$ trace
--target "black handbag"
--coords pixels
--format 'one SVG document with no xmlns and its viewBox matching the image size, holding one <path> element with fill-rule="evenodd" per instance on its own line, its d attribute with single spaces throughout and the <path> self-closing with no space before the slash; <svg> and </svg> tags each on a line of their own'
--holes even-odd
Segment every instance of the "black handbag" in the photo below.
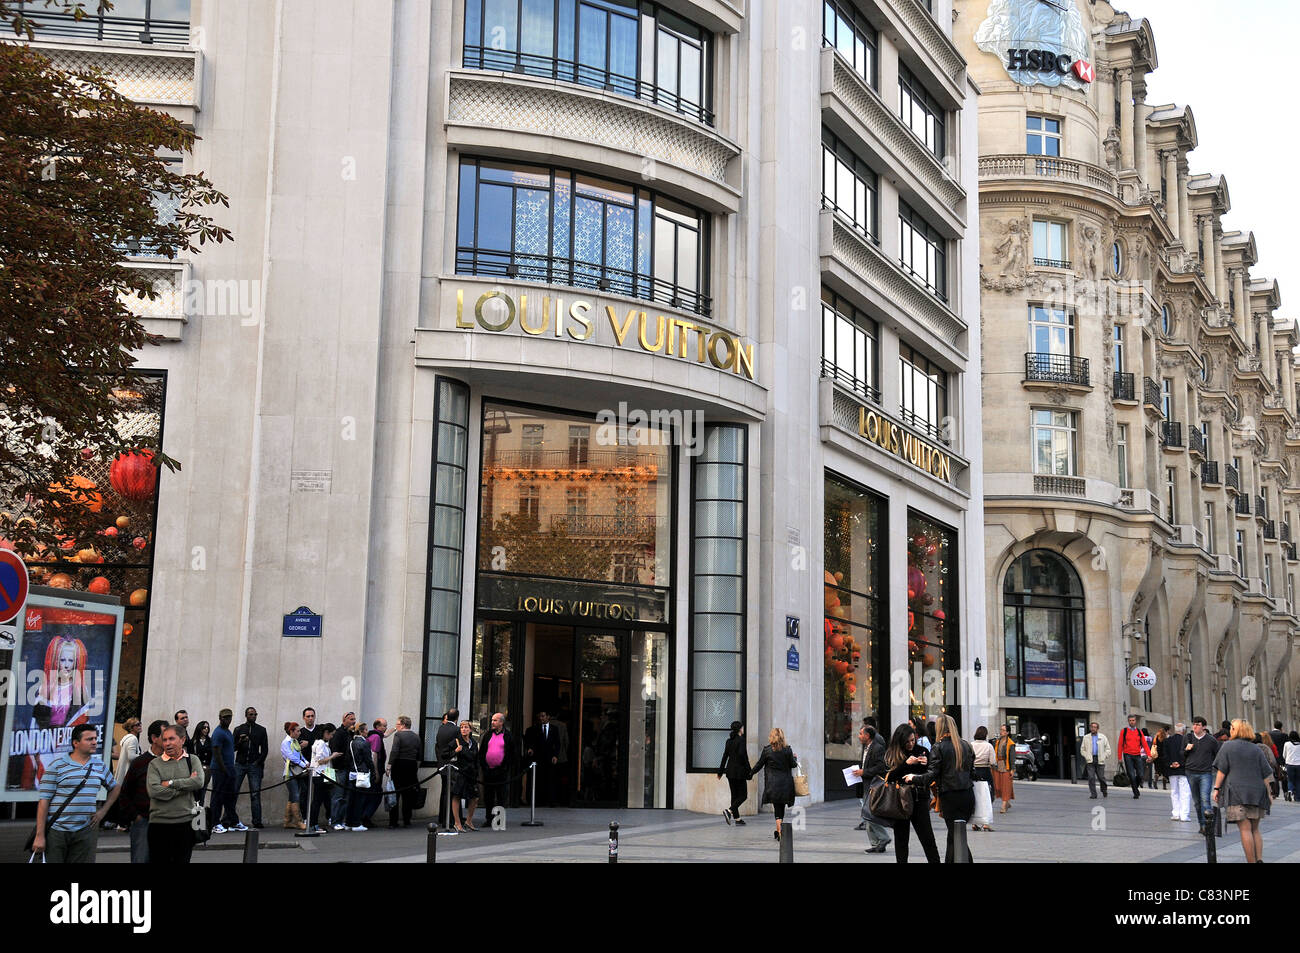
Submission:
<svg viewBox="0 0 1300 953">
<path fill-rule="evenodd" d="M 884 781 L 870 786 L 868 796 L 868 806 L 871 814 L 878 818 L 889 820 L 909 820 L 914 809 L 914 794 L 911 784 Z"/>
<path fill-rule="evenodd" d="M 73 792 L 66 798 L 52 817 L 47 817 L 45 828 L 46 835 L 73 799 L 77 796 L 88 780 L 94 763 L 88 763 L 85 774 Z M 37 828 L 34 824 L 23 846 L 23 853 L 33 853 L 34 843 L 37 833 Z"/>
</svg>

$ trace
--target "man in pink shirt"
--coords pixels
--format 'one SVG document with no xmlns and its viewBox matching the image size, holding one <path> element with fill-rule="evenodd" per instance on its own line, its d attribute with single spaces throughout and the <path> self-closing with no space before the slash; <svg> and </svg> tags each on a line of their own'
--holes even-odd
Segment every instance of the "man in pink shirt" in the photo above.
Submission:
<svg viewBox="0 0 1300 953">
<path fill-rule="evenodd" d="M 508 807 L 509 780 L 517 759 L 517 752 L 512 734 L 505 726 L 505 717 L 503 713 L 495 713 L 491 721 L 491 730 L 480 739 L 480 756 L 483 768 L 484 800 L 487 817 L 493 829 L 501 829 L 494 822 L 493 808 L 497 805 Z"/>
</svg>

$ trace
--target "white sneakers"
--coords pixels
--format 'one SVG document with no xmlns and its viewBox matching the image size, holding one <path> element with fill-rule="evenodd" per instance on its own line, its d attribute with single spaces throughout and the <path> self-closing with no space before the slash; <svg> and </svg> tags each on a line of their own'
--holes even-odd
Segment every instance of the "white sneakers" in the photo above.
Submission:
<svg viewBox="0 0 1300 953">
<path fill-rule="evenodd" d="M 241 822 L 228 829 L 232 831 L 243 832 L 250 830 L 247 826 Z"/>
<path fill-rule="evenodd" d="M 344 824 L 338 823 L 333 826 L 333 831 L 342 831 L 348 829 Z"/>
<path fill-rule="evenodd" d="M 358 825 L 347 829 L 353 832 L 363 832 L 367 831 L 367 827 Z"/>
<path fill-rule="evenodd" d="M 218 824 L 212 828 L 211 833 L 216 834 L 223 834 L 227 832 L 227 828 L 222 825 Z"/>
</svg>

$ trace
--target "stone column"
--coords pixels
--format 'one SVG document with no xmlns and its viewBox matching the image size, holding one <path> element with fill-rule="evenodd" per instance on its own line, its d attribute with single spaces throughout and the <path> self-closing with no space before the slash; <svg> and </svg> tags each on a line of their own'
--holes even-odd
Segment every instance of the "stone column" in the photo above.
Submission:
<svg viewBox="0 0 1300 953">
<path fill-rule="evenodd" d="M 1296 413 L 1294 359 L 1287 350 L 1283 352 L 1289 356 L 1284 361 L 1282 368 L 1283 388 L 1284 392 L 1283 396 L 1285 405 L 1293 417 Z"/>
<path fill-rule="evenodd" d="M 1166 219 L 1176 241 L 1182 240 L 1182 221 L 1179 203 L 1179 180 L 1177 164 L 1177 150 L 1161 150 L 1160 156 L 1164 163 L 1164 173 L 1166 197 Z"/>
<path fill-rule="evenodd" d="M 1135 167 L 1139 174 L 1140 179 L 1144 180 L 1148 188 L 1152 188 L 1152 182 L 1157 180 L 1152 180 L 1150 162 L 1147 149 L 1146 128 L 1147 108 L 1144 101 L 1145 93 L 1145 87 L 1139 86 L 1134 89 L 1133 119 L 1134 131 L 1134 139 Z"/>
<path fill-rule="evenodd" d="M 1271 382 L 1274 376 L 1273 367 L 1273 353 L 1271 327 L 1271 314 L 1266 310 L 1258 315 L 1260 344 L 1258 356 L 1265 379 Z"/>
<path fill-rule="evenodd" d="M 1209 288 L 1212 297 L 1217 297 L 1214 246 L 1214 230 L 1213 217 L 1209 215 L 1197 216 L 1197 222 L 1200 228 L 1201 243 L 1202 247 L 1201 262 L 1205 282 Z"/>
<path fill-rule="evenodd" d="M 1226 271 L 1223 257 L 1222 238 L 1222 231 L 1215 231 L 1213 243 L 1213 252 L 1215 276 L 1215 285 L 1220 301 L 1225 301 L 1227 297 L 1227 290 Z"/>
<path fill-rule="evenodd" d="M 1125 68 L 1117 71 L 1119 82 L 1121 170 L 1136 169 L 1134 158 L 1134 124 L 1135 114 L 1133 94 L 1132 68 Z"/>
<path fill-rule="evenodd" d="M 1242 339 L 1246 343 L 1248 351 L 1250 346 L 1247 305 L 1244 290 L 1244 269 L 1239 267 L 1232 270 L 1233 294 L 1235 304 L 1234 319 L 1235 325 Z"/>
<path fill-rule="evenodd" d="M 1193 214 L 1190 207 L 1188 191 L 1188 183 L 1189 171 L 1181 167 L 1178 172 L 1178 178 L 1177 182 L 1180 207 L 1182 214 L 1181 236 L 1183 236 L 1184 247 L 1190 251 L 1195 241 Z"/>
</svg>

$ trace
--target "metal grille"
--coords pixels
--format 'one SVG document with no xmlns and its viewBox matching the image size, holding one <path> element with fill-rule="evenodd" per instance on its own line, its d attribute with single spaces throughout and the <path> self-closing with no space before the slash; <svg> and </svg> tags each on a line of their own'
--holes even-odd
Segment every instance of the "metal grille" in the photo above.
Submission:
<svg viewBox="0 0 1300 953">
<path fill-rule="evenodd" d="M 1135 381 L 1133 373 L 1116 372 L 1113 378 L 1113 399 L 1130 401 L 1135 400 Z"/>
<path fill-rule="evenodd" d="M 1225 483 L 1227 487 L 1233 490 L 1239 490 L 1239 474 L 1235 467 L 1228 463 L 1225 467 Z"/>
<path fill-rule="evenodd" d="M 1056 260 L 1048 258 L 1043 258 L 1035 257 L 1033 260 L 1035 266 L 1063 269 L 1071 269 L 1071 262 L 1068 260 Z"/>
<path fill-rule="evenodd" d="M 1263 535 L 1265 540 L 1275 540 L 1277 537 L 1275 520 L 1265 520 L 1263 528 Z"/>
<path fill-rule="evenodd" d="M 1182 448 L 1184 445 L 1182 427 L 1181 422 L 1171 422 L 1167 421 L 1162 423 L 1161 428 L 1161 442 L 1163 446 L 1171 448 Z"/>
<path fill-rule="evenodd" d="M 151 279 L 154 290 L 158 292 L 158 296 L 151 300 L 135 294 L 123 295 L 123 302 L 137 318 L 184 318 L 184 306 L 183 268 L 171 267 L 146 267 L 138 269 Z"/>
<path fill-rule="evenodd" d="M 1257 495 L 1255 498 L 1255 515 L 1262 519 L 1266 518 L 1266 501 L 1262 495 Z"/>
<path fill-rule="evenodd" d="M 832 407 L 832 420 L 834 425 L 841 430 L 856 434 L 859 430 L 860 405 L 851 397 L 835 389 L 833 394 Z"/>
<path fill-rule="evenodd" d="M 1062 383 L 1088 386 L 1090 382 L 1089 365 L 1088 359 L 1065 355 L 1030 352 L 1025 354 L 1026 380 Z"/>
<path fill-rule="evenodd" d="M 1143 377 L 1143 401 L 1146 406 L 1157 409 L 1161 408 L 1160 390 L 1155 381 L 1148 377 Z"/>
<path fill-rule="evenodd" d="M 879 389 L 860 379 L 838 366 L 833 362 L 823 358 L 821 365 L 821 378 L 826 379 L 831 379 L 840 386 L 852 391 L 863 399 L 879 404 L 881 399 L 881 393 Z"/>
<path fill-rule="evenodd" d="M 1239 495 L 1235 501 L 1235 511 L 1237 515 L 1249 516 L 1251 511 L 1249 497 L 1245 495 Z"/>
<path fill-rule="evenodd" d="M 679 121 L 650 114 L 636 108 L 558 88 L 543 88 L 516 81 L 479 81 L 453 77 L 447 118 L 449 123 L 531 131 L 576 139 L 615 148 L 685 168 L 725 185 L 727 164 L 736 153 L 683 118 Z"/>
<path fill-rule="evenodd" d="M 1205 451 L 1205 443 L 1203 433 L 1198 429 L 1190 426 L 1187 433 L 1188 443 L 1188 447 L 1191 452 L 1204 455 Z"/>
<path fill-rule="evenodd" d="M 192 56 L 161 56 L 144 53 L 126 53 L 115 51 L 64 50 L 46 47 L 40 51 L 48 56 L 57 68 L 73 72 L 83 72 L 92 68 L 102 70 L 117 91 L 136 102 L 181 105 L 196 105 L 194 83 L 195 62 Z"/>
<path fill-rule="evenodd" d="M 1202 463 L 1201 468 L 1201 483 L 1207 485 L 1220 485 L 1219 464 L 1215 461 L 1207 461 Z"/>
</svg>

